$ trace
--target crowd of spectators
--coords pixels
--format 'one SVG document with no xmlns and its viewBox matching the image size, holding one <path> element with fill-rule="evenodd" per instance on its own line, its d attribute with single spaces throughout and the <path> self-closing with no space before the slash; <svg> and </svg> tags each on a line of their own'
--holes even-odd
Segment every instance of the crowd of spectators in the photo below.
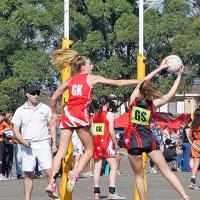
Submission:
<svg viewBox="0 0 200 200">
<path fill-rule="evenodd" d="M 190 144 L 187 137 L 185 129 L 190 122 L 190 118 L 187 123 L 183 125 L 180 125 L 180 128 L 176 130 L 170 130 L 169 132 L 169 128 L 170 127 L 166 126 L 162 128 L 160 126 L 156 126 L 154 122 L 151 125 L 151 129 L 155 135 L 156 139 L 160 146 L 160 148 L 163 153 L 165 157 L 166 161 L 171 160 L 171 161 L 175 159 L 176 160 L 176 164 L 177 165 L 173 166 L 173 170 L 185 172 L 190 172 L 191 170 L 190 162 L 191 158 L 191 152 L 190 154 L 191 149 Z"/>
</svg>

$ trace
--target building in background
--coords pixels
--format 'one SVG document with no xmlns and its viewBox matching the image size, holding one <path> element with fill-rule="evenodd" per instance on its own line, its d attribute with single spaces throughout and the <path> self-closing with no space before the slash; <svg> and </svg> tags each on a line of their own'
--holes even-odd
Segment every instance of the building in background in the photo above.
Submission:
<svg viewBox="0 0 200 200">
<path fill-rule="evenodd" d="M 172 101 L 164 105 L 157 110 L 159 112 L 169 112 L 175 114 L 183 114 L 181 113 L 193 114 L 195 110 L 200 104 L 200 79 L 195 79 L 194 82 L 193 86 L 190 92 L 189 92 L 185 94 L 176 94 Z"/>
</svg>

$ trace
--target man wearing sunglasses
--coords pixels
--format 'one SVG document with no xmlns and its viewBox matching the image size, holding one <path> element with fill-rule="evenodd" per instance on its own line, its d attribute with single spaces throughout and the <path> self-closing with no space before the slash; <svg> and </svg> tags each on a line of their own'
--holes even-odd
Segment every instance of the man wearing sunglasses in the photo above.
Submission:
<svg viewBox="0 0 200 200">
<path fill-rule="evenodd" d="M 25 200 L 30 200 L 33 186 L 33 179 L 34 171 L 36 164 L 36 158 L 38 161 L 40 170 L 43 170 L 48 180 L 50 178 L 50 174 L 52 162 L 52 151 L 56 151 L 56 146 L 55 135 L 51 136 L 49 132 L 49 128 L 48 127 L 52 113 L 50 107 L 40 102 L 40 90 L 34 86 L 30 86 L 26 88 L 25 94 L 27 98 L 27 101 L 15 111 L 12 121 L 14 134 L 17 139 L 21 145 L 22 155 L 22 170 L 25 174 L 24 181 L 24 186 Z"/>
</svg>

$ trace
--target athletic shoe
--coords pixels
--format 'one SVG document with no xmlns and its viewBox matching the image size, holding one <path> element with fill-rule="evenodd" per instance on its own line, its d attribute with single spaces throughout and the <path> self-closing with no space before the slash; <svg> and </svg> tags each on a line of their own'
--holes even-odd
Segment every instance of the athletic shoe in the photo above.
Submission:
<svg viewBox="0 0 200 200">
<path fill-rule="evenodd" d="M 49 197 L 55 199 L 59 199 L 58 190 L 57 185 L 53 183 L 51 184 L 50 184 L 46 187 L 45 191 L 48 193 Z"/>
<path fill-rule="evenodd" d="M 195 184 L 191 183 L 189 186 L 189 188 L 195 190 L 199 189 L 199 187 Z"/>
<path fill-rule="evenodd" d="M 158 172 L 154 169 L 156 168 L 151 168 L 150 171 L 150 173 L 155 174 Z"/>
<path fill-rule="evenodd" d="M 6 181 L 10 180 L 10 179 L 2 175 L 0 175 L 0 181 Z"/>
<path fill-rule="evenodd" d="M 114 194 L 110 194 L 109 192 L 108 199 L 109 200 L 115 200 L 116 199 L 121 200 L 125 200 L 126 198 L 122 196 L 121 196 L 115 192 Z"/>
<path fill-rule="evenodd" d="M 177 171 L 180 172 L 182 171 L 180 167 L 179 169 L 177 166 Z"/>
<path fill-rule="evenodd" d="M 81 174 L 80 173 L 79 178 L 87 178 L 87 174 L 85 173 Z"/>
<path fill-rule="evenodd" d="M 94 172 L 90 171 L 88 172 L 87 173 L 88 178 L 89 177 L 93 177 L 93 173 Z"/>
<path fill-rule="evenodd" d="M 78 174 L 75 172 L 74 171 L 70 171 L 68 174 L 67 188 L 68 192 L 72 192 L 74 189 L 76 182 L 77 184 L 78 178 Z"/>
<path fill-rule="evenodd" d="M 20 173 L 20 175 L 17 175 L 17 179 L 23 179 L 23 177 Z"/>
</svg>

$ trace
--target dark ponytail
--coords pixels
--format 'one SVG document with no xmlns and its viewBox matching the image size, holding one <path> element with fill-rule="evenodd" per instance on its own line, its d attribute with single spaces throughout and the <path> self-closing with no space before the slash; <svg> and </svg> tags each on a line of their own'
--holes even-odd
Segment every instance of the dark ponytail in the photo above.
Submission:
<svg viewBox="0 0 200 200">
<path fill-rule="evenodd" d="M 99 104 L 98 115 L 99 117 L 102 113 L 103 107 L 105 104 L 110 102 L 109 98 L 105 95 L 102 95 L 99 99 Z"/>
<path fill-rule="evenodd" d="M 194 113 L 194 120 L 192 122 L 191 126 L 192 130 L 198 129 L 200 126 L 200 109 L 198 108 L 197 108 Z"/>
</svg>

